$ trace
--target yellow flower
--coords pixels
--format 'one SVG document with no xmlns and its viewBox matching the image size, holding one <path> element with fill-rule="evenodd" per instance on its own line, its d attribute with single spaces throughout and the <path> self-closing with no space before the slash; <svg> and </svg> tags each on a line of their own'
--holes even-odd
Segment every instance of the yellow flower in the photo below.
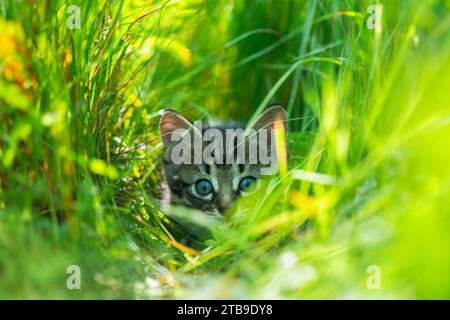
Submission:
<svg viewBox="0 0 450 320">
<path fill-rule="evenodd" d="M 299 191 L 294 190 L 290 192 L 289 197 L 290 202 L 295 206 L 300 209 L 304 212 L 306 216 L 310 217 L 314 217 L 317 215 L 318 211 L 318 204 L 316 198 Z"/>
<path fill-rule="evenodd" d="M 8 22 L 4 22 L 0 20 L 0 30 L 3 30 L 0 34 L 0 60 L 3 64 L 3 75 L 6 80 L 15 81 L 22 85 L 24 81 L 23 72 L 23 65 L 17 58 L 18 51 L 19 47 L 19 42 L 22 34 L 20 25 L 16 23 Z"/>
<path fill-rule="evenodd" d="M 16 44 L 14 39 L 12 35 L 7 33 L 0 33 L 0 43 L 3 43 L 0 47 L 0 57 L 6 58 L 10 57 L 15 53 L 16 49 Z"/>
</svg>

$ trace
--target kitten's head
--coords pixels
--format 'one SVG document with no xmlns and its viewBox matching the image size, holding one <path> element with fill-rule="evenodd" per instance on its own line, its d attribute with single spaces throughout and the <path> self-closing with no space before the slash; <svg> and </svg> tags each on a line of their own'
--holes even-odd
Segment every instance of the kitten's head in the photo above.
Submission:
<svg viewBox="0 0 450 320">
<path fill-rule="evenodd" d="M 192 124 L 179 114 L 171 110 L 164 110 L 160 123 L 160 132 L 163 145 L 163 160 L 165 181 L 163 185 L 163 195 L 166 202 L 197 209 L 216 217 L 220 217 L 233 203 L 239 196 L 251 190 L 261 175 L 261 169 L 269 165 L 251 157 L 257 153 L 261 155 L 259 144 L 253 138 L 258 137 L 258 133 L 265 131 L 267 136 L 259 137 L 269 143 L 268 150 L 263 150 L 270 157 L 274 154 L 272 133 L 276 123 L 285 122 L 286 114 L 283 108 L 279 106 L 272 106 L 256 119 L 252 128 L 246 128 L 242 126 L 233 124 L 212 126 L 204 124 L 201 126 Z M 212 156 L 208 160 L 207 153 Z M 213 146 L 213 142 L 220 142 Z"/>
</svg>

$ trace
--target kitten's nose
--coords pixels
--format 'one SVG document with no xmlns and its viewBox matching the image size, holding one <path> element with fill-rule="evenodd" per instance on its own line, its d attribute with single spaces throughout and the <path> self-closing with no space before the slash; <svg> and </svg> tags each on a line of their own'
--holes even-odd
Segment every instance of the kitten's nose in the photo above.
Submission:
<svg viewBox="0 0 450 320">
<path fill-rule="evenodd" d="M 219 211 L 222 214 L 231 207 L 233 200 L 231 197 L 227 196 L 223 196 L 218 199 L 217 208 Z"/>
</svg>

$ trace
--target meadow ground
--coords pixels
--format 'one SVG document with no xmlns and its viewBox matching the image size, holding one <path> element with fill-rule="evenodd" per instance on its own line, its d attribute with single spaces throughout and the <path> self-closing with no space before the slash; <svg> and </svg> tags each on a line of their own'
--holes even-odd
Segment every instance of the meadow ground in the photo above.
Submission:
<svg viewBox="0 0 450 320">
<path fill-rule="evenodd" d="M 241 0 L 126 1 L 0 0 L 0 298 L 139 298 L 328 298 L 450 298 L 450 147 L 450 0 L 245 1 Z M 184 231 L 161 212 L 158 199 L 161 146 L 158 129 L 160 109 L 173 108 L 191 120 L 209 117 L 247 121 L 255 118 L 274 100 L 283 104 L 289 114 L 289 161 L 271 181 L 264 181 L 256 192 L 240 200 L 234 213 L 218 224 L 198 217 L 198 224 L 206 224 L 212 235 L 207 238 L 200 235 L 193 245 L 183 245 Z M 79 270 L 81 289 L 73 289 L 73 277 Z"/>
</svg>

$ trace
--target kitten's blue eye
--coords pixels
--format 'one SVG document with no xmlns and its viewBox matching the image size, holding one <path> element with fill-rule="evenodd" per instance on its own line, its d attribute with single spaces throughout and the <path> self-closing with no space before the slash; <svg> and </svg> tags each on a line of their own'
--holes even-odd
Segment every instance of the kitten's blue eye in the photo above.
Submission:
<svg viewBox="0 0 450 320">
<path fill-rule="evenodd" d="M 247 191 L 256 181 L 257 180 L 253 177 L 249 176 L 248 177 L 244 177 L 239 183 L 239 189 L 242 191 Z"/>
<path fill-rule="evenodd" d="M 213 192 L 213 187 L 210 181 L 203 179 L 204 180 L 200 180 L 195 183 L 195 188 L 198 194 L 202 196 L 206 196 Z"/>
</svg>

